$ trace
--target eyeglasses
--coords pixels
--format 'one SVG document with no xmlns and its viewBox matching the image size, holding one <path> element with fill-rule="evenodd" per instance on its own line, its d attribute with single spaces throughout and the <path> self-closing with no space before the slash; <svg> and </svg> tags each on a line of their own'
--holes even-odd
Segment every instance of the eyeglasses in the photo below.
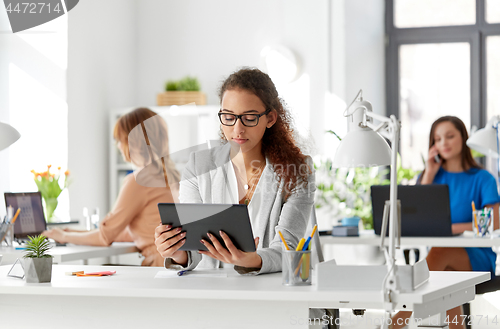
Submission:
<svg viewBox="0 0 500 329">
<path fill-rule="evenodd" d="M 226 126 L 234 126 L 236 123 L 237 119 L 240 119 L 241 123 L 245 126 L 249 127 L 253 127 L 258 125 L 260 117 L 269 113 L 271 109 L 269 109 L 264 112 L 260 114 L 251 114 L 235 115 L 235 114 L 219 112 L 218 114 L 221 124 L 225 125 Z"/>
</svg>

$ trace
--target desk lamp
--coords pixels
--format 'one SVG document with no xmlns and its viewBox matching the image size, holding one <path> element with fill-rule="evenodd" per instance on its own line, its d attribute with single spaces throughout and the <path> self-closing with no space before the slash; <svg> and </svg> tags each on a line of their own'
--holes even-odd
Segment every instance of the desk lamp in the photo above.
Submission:
<svg viewBox="0 0 500 329">
<path fill-rule="evenodd" d="M 387 311 L 395 310 L 396 302 L 394 296 L 394 292 L 404 292 L 413 290 L 428 280 L 429 272 L 425 259 L 412 266 L 399 266 L 395 264 L 395 248 L 399 247 L 400 229 L 400 205 L 398 208 L 397 191 L 397 154 L 400 136 L 400 122 L 393 114 L 389 118 L 373 113 L 371 103 L 362 99 L 362 90 L 360 90 L 354 100 L 345 111 L 344 115 L 348 121 L 348 133 L 342 140 L 333 159 L 333 167 L 367 167 L 387 165 L 391 164 L 390 183 L 390 200 L 386 202 L 384 210 L 384 218 L 381 237 L 381 247 L 384 251 L 386 258 L 386 266 L 338 266 L 334 263 L 322 265 L 323 273 L 318 267 L 318 287 L 328 289 L 335 289 L 340 288 L 336 283 L 327 282 L 327 278 L 341 280 L 344 287 L 358 287 L 362 285 L 365 289 L 382 290 L 385 307 Z M 384 245 L 385 234 L 387 227 L 387 215 L 389 215 L 389 233 L 388 250 Z M 392 148 L 388 145 L 383 136 L 391 142 Z M 378 120 L 379 124 L 374 124 L 374 120 Z"/>
<path fill-rule="evenodd" d="M 467 146 L 487 156 L 498 159 L 497 161 L 500 161 L 500 147 L 498 137 L 498 126 L 500 122 L 500 116 L 493 116 L 487 123 L 484 128 L 480 129 L 470 136 L 466 142 Z M 500 192 L 500 186 L 498 172 L 498 167 L 496 170 L 497 172 L 495 176 L 497 181 L 497 188 Z"/>
<path fill-rule="evenodd" d="M 0 122 L 0 151 L 7 148 L 8 147 L 15 142 L 20 138 L 20 133 L 14 128 L 8 124 Z"/>
<path fill-rule="evenodd" d="M 500 116 L 493 116 L 487 123 L 484 128 L 480 129 L 470 136 L 466 142 L 467 146 L 487 156 L 495 158 L 499 158 L 499 154 L 498 133 L 498 125 L 500 121 Z"/>
</svg>

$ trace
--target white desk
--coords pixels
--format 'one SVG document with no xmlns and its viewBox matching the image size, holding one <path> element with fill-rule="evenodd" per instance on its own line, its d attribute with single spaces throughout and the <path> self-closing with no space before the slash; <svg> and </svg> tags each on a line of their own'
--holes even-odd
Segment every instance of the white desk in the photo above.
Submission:
<svg viewBox="0 0 500 329">
<path fill-rule="evenodd" d="M 70 261 L 81 260 L 85 261 L 91 258 L 96 258 L 107 257 L 137 252 L 139 251 L 133 242 L 114 242 L 111 246 L 107 247 L 82 246 L 69 244 L 66 246 L 57 246 L 50 249 L 49 253 L 54 256 L 53 263 L 60 263 Z M 25 250 L 17 250 L 11 247 L 0 247 L 0 255 L 4 255 L 1 262 L 2 265 L 13 264 L 17 258 L 23 257 Z"/>
<path fill-rule="evenodd" d="M 487 247 L 500 246 L 500 237 L 492 239 L 486 238 L 476 238 L 469 236 L 459 235 L 461 236 L 445 237 L 401 237 L 401 246 L 418 246 L 441 247 Z M 372 230 L 365 233 L 361 232 L 360 236 L 354 237 L 345 237 L 321 236 L 320 239 L 322 245 L 333 244 L 374 245 L 375 246 L 380 245 L 380 236 L 375 235 Z M 385 245 L 388 246 L 388 236 L 384 241 Z"/>
<path fill-rule="evenodd" d="M 0 318 L 3 328 L 22 328 L 25 322 L 25 328 L 33 324 L 22 321 L 29 313 L 31 319 L 37 319 L 37 328 L 134 328 L 228 328 L 308 328 L 308 308 L 364 308 L 375 309 L 383 307 L 381 291 L 317 291 L 316 286 L 288 287 L 281 285 L 281 273 L 252 276 L 240 276 L 231 269 L 220 269 L 228 273 L 228 277 L 198 277 L 194 274 L 164 279 L 154 279 L 158 271 L 166 271 L 161 268 L 139 267 L 109 267 L 66 265 L 53 265 L 52 283 L 28 284 L 22 280 L 5 276 L 11 266 L 0 266 Z M 415 310 L 415 317 L 425 317 L 459 305 L 475 298 L 475 285 L 490 279 L 487 272 L 431 272 L 430 281 L 412 293 L 399 294 L 395 298 L 399 309 Z M 80 270 L 95 271 L 104 269 L 118 271 L 115 275 L 108 277 L 87 277 L 65 276 L 63 272 Z"/>
</svg>

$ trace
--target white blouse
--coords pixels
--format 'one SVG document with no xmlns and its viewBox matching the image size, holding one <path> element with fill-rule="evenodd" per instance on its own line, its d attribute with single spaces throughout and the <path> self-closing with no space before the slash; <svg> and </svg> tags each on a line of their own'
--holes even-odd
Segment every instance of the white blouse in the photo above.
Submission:
<svg viewBox="0 0 500 329">
<path fill-rule="evenodd" d="M 261 205 L 262 203 L 262 195 L 260 187 L 261 180 L 259 179 L 253 195 L 251 200 L 247 207 L 254 236 L 255 237 L 257 232 L 262 232 L 266 227 L 260 227 L 264 222 L 255 220 L 261 216 L 259 216 L 262 209 Z M 238 204 L 239 202 L 237 179 L 236 175 L 232 161 L 229 161 L 226 166 L 230 188 L 226 190 L 228 194 L 226 199 L 230 200 L 234 204 Z M 266 166 L 263 171 L 267 169 L 268 160 L 266 158 Z M 259 242 L 260 247 L 261 242 Z"/>
</svg>

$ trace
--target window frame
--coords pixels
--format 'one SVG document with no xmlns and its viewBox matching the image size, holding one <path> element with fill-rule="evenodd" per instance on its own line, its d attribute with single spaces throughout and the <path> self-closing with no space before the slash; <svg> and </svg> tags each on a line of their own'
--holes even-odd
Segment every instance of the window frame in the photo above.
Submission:
<svg viewBox="0 0 500 329">
<path fill-rule="evenodd" d="M 485 0 L 476 0 L 476 23 L 472 25 L 407 28 L 398 28 L 394 26 L 394 0 L 386 0 L 385 20 L 386 38 L 386 61 L 385 65 L 386 75 L 386 100 L 387 106 L 386 115 L 395 115 L 400 118 L 400 75 L 399 46 L 411 44 L 445 43 L 466 42 L 470 44 L 470 62 L 471 114 L 470 120 L 472 126 L 483 127 L 488 120 L 487 115 L 487 80 L 486 37 L 500 35 L 500 23 L 491 24 L 486 22 Z"/>
</svg>

